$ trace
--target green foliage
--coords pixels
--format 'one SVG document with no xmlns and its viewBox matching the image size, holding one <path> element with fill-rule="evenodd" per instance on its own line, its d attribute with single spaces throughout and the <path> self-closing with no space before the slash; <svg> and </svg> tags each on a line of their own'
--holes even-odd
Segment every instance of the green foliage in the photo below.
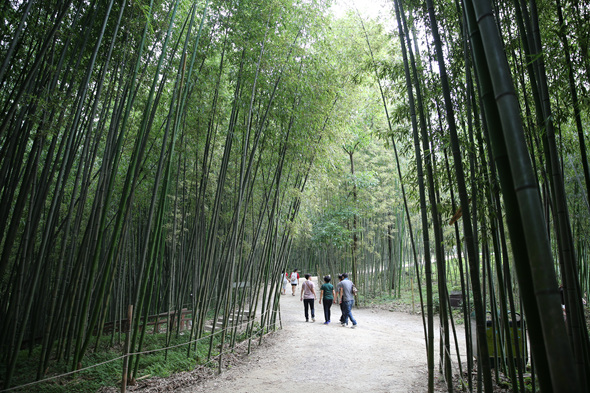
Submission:
<svg viewBox="0 0 590 393">
<path fill-rule="evenodd" d="M 413 143 L 423 142 L 433 169 L 433 199 L 444 223 L 457 211 L 457 174 L 451 167 L 450 127 L 440 98 L 448 92 L 450 109 L 457 124 L 458 166 L 467 176 L 466 192 L 476 208 L 476 239 L 486 263 L 503 262 L 505 272 L 490 264 L 485 306 L 494 306 L 499 293 L 521 294 L 515 278 L 497 278 L 515 266 L 510 253 L 523 245 L 508 237 L 506 211 L 494 169 L 503 158 L 490 152 L 488 131 L 497 129 L 481 122 L 489 118 L 477 95 L 483 86 L 470 62 L 475 60 L 459 2 L 436 2 L 449 87 L 444 89 L 430 37 L 433 22 L 424 3 L 405 3 L 415 37 L 416 84 L 410 87 L 423 95 L 423 108 L 410 105 L 399 43 L 380 21 L 362 20 L 354 12 L 333 20 L 327 11 L 329 0 L 171 1 L 115 1 L 109 15 L 104 1 L 40 2 L 4 2 L 0 9 L 4 23 L 1 35 L 0 106 L 5 109 L 0 120 L 0 228 L 0 373 L 8 386 L 70 370 L 80 358 L 84 366 L 115 358 L 121 348 L 108 348 L 103 338 L 96 353 L 86 348 L 102 322 L 124 319 L 125 305 L 134 304 L 137 315 L 154 315 L 185 307 L 206 319 L 227 307 L 219 293 L 231 293 L 233 281 L 253 281 L 252 289 L 238 292 L 241 302 L 269 284 L 261 280 L 295 259 L 310 268 L 333 273 L 349 270 L 356 260 L 362 303 L 409 297 L 414 305 L 416 279 L 430 278 L 415 270 L 410 234 L 416 242 L 418 269 L 423 269 L 420 234 L 441 233 L 441 243 L 427 246 L 448 252 L 444 289 L 461 290 L 456 242 L 469 242 L 451 226 L 430 227 L 432 216 L 419 225 L 419 209 L 431 213 L 431 206 L 419 206 L 418 189 L 426 181 L 418 175 Z M 587 4 L 540 1 L 538 19 L 543 56 L 525 53 L 524 43 L 535 41 L 514 27 L 517 14 L 512 4 L 500 4 L 495 20 L 504 34 L 499 54 L 507 54 L 518 100 L 516 120 L 523 119 L 527 150 L 520 158 L 532 159 L 535 172 L 526 189 L 538 182 L 547 222 L 543 227 L 551 238 L 563 239 L 558 211 L 570 218 L 581 292 L 590 292 L 589 243 L 590 214 L 582 154 L 590 115 L 587 88 L 589 24 Z M 190 368 L 233 337 L 216 337 L 212 344 L 197 344 L 194 359 L 183 357 L 183 350 L 140 356 L 138 375 L 163 375 Z M 45 387 L 79 392 L 83 385 L 96 390 L 101 381 L 112 381 L 116 362 Z M 544 101 L 535 96 L 537 76 L 528 75 L 528 66 L 544 58 L 549 93 Z M 161 337 L 149 335 L 133 342 L 133 351 L 163 347 Z M 424 142 L 411 138 L 411 115 L 424 114 Z M 551 178 L 560 174 L 567 204 L 556 208 Z M 547 144 L 554 145 L 558 164 L 549 172 Z M 490 255 L 505 242 L 508 258 Z M 542 119 L 547 109 L 538 106 L 541 101 L 552 105 L 551 119 Z M 556 134 L 549 142 L 547 120 L 554 122 Z M 21 347 L 42 340 L 27 356 Z M 565 255 L 554 240 L 550 245 L 554 255 Z M 271 326 L 255 326 L 254 337 L 269 330 Z M 438 311 L 443 300 L 435 295 L 430 301 Z M 563 11 L 564 23 L 556 24 L 556 11 Z M 391 151 L 395 141 L 400 157 Z M 572 56 L 563 56 L 567 44 Z"/>
<path fill-rule="evenodd" d="M 15 50 L 0 74 L 0 104 L 11 111 L 2 118 L 0 165 L 9 172 L 2 182 L 0 220 L 6 229 L 0 238 L 0 314 L 2 378 L 7 386 L 13 386 L 10 375 L 24 360 L 16 354 L 22 343 L 42 338 L 42 352 L 35 356 L 41 371 L 58 341 L 61 345 L 58 357 L 75 365 L 79 359 L 88 359 L 89 343 L 103 322 L 124 320 L 126 304 L 133 304 L 135 316 L 163 314 L 184 307 L 193 310 L 200 324 L 209 311 L 227 307 L 219 293 L 227 293 L 233 282 L 252 281 L 252 287 L 238 295 L 243 308 L 257 290 L 268 285 L 257 278 L 286 264 L 284 249 L 267 258 L 256 258 L 268 250 L 268 241 L 290 236 L 307 175 L 337 131 L 332 112 L 339 90 L 331 82 L 340 78 L 324 34 L 327 18 L 325 1 L 252 1 L 149 1 L 115 2 L 109 15 L 104 2 L 43 2 L 24 15 L 28 2 L 7 2 L 1 8 L 9 23 L 0 43 L 0 52 L 7 53 L 14 38 Z M 132 351 L 145 349 L 150 337 L 142 338 L 136 323 Z M 27 21 L 18 32 L 18 21 L 26 16 Z M 154 372 L 165 372 L 153 363 Z M 31 250 L 27 256 L 17 250 Z"/>
<path fill-rule="evenodd" d="M 320 246 L 326 246 L 330 245 L 338 249 L 341 249 L 349 245 L 350 241 L 350 231 L 345 227 L 346 223 L 350 217 L 350 212 L 342 211 L 338 211 L 328 215 L 324 215 L 314 222 L 312 237 L 314 243 Z"/>
<path fill-rule="evenodd" d="M 21 389 L 15 389 L 16 392 L 63 393 L 67 392 L 86 393 L 95 392 L 102 386 L 116 386 L 121 383 L 122 363 L 121 357 L 122 350 L 121 346 L 110 347 L 110 337 L 102 337 L 99 343 L 98 351 L 90 352 L 84 360 L 82 367 L 85 367 L 105 362 L 109 363 L 47 382 L 43 382 Z M 191 356 L 187 356 L 187 346 L 183 345 L 164 351 L 159 350 L 166 346 L 166 334 L 150 334 L 146 336 L 144 351 L 156 350 L 160 351 L 141 356 L 138 378 L 143 376 L 160 377 L 168 377 L 175 373 L 193 370 L 196 366 L 206 364 L 210 341 L 207 335 L 197 342 L 195 350 L 191 352 Z M 40 354 L 41 346 L 36 346 L 31 354 L 24 350 L 19 352 L 19 362 L 22 366 L 15 375 L 14 383 L 19 385 L 28 382 L 30 374 L 36 373 L 37 358 Z M 47 378 L 70 371 L 68 362 L 60 361 L 51 364 L 46 373 Z M 173 346 L 185 343 L 187 336 L 173 336 L 169 345 Z M 238 342 L 248 339 L 247 332 L 242 331 L 238 337 Z M 220 343 L 220 336 L 216 335 L 212 342 L 216 348 Z M 254 330 L 256 335 L 261 333 L 259 325 Z M 218 353 L 214 352 L 213 357 Z"/>
</svg>

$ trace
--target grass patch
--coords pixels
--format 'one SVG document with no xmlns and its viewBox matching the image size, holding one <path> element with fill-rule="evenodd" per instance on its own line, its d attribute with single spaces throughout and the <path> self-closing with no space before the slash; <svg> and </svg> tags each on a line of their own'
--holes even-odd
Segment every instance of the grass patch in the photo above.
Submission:
<svg viewBox="0 0 590 393">
<path fill-rule="evenodd" d="M 383 293 L 371 296 L 363 295 L 359 296 L 359 306 L 364 307 L 386 309 L 390 311 L 403 312 L 414 314 L 420 314 L 421 310 L 419 293 L 415 290 L 413 291 L 409 288 L 402 288 L 394 297 L 393 293 Z M 451 308 L 455 324 L 460 325 L 464 324 L 464 317 L 462 307 Z M 438 289 L 435 282 L 433 289 L 433 309 L 435 314 L 438 314 L 440 310 L 440 302 L 438 293 Z M 426 300 L 426 296 L 424 292 L 424 300 Z"/>
<path fill-rule="evenodd" d="M 404 288 L 396 294 L 386 292 L 384 293 L 372 295 L 363 295 L 359 296 L 359 305 L 362 307 L 385 309 L 393 311 L 405 312 L 415 314 L 421 312 L 419 294 L 417 291 Z"/>
<path fill-rule="evenodd" d="M 88 352 L 82 360 L 82 368 L 109 361 L 111 362 L 67 376 L 61 377 L 10 391 L 12 392 L 55 393 L 93 393 L 104 387 L 120 386 L 122 377 L 122 369 L 123 359 L 116 359 L 122 356 L 123 351 L 121 345 L 111 346 L 111 336 L 101 337 L 97 350 Z M 221 335 L 215 334 L 212 343 L 209 334 L 205 334 L 196 344 L 191 344 L 190 355 L 188 351 L 188 344 L 167 350 L 146 354 L 140 357 L 136 378 L 147 377 L 168 377 L 173 374 L 184 371 L 190 371 L 207 362 L 210 343 L 212 348 L 211 356 L 215 358 L 219 353 Z M 18 365 L 12 380 L 12 386 L 20 386 L 34 381 L 37 374 L 37 370 L 42 349 L 38 346 L 31 351 L 23 350 L 18 354 Z M 145 337 L 142 352 L 166 347 L 166 333 L 154 334 L 148 333 Z M 45 379 L 72 371 L 71 362 L 52 360 L 45 374 Z M 188 341 L 188 335 L 177 336 L 173 335 L 169 346 L 184 344 Z M 240 332 L 237 337 L 237 343 L 248 338 L 246 332 Z M 258 336 L 264 332 L 255 324 L 252 336 Z M 0 367 L 0 376 L 5 377 L 6 367 L 3 363 Z M 231 339 L 227 334 L 225 344 L 229 344 Z"/>
</svg>

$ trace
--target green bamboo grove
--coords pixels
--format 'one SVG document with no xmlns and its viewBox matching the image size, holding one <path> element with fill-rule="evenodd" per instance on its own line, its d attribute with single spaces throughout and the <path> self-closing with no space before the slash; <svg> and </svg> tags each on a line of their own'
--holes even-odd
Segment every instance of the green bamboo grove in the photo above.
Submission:
<svg viewBox="0 0 590 393">
<path fill-rule="evenodd" d="M 388 207 L 381 206 L 379 193 L 353 172 L 350 182 L 336 182 L 320 199 L 330 201 L 310 211 L 304 241 L 293 246 L 305 266 L 327 272 L 352 271 L 364 294 L 365 303 L 385 292 L 398 297 L 402 288 L 420 286 L 431 392 L 436 374 L 435 339 L 440 350 L 439 371 L 449 390 L 492 391 L 495 382 L 509 379 L 511 391 L 586 391 L 589 385 L 587 311 L 583 303 L 588 291 L 586 250 L 589 206 L 587 200 L 588 177 L 584 129 L 588 123 L 588 106 L 579 96 L 587 97 L 588 46 L 587 4 L 555 2 L 394 2 L 390 3 L 399 42 L 387 48 L 382 39 L 368 32 L 375 27 L 353 13 L 348 16 L 357 27 L 350 40 L 365 53 L 361 67 L 371 78 L 360 83 L 376 89 L 383 105 L 381 122 L 356 116 L 357 133 L 372 133 L 389 146 L 398 161 L 398 152 L 413 157 L 390 190 Z M 460 317 L 465 324 L 467 354 L 461 354 L 457 345 L 456 313 L 451 313 L 451 292 L 458 292 L 463 300 Z M 356 173 L 369 173 L 376 168 L 371 161 L 375 146 L 356 152 Z M 563 288 L 567 325 L 561 309 L 559 285 Z M 341 173 L 345 170 L 351 152 L 345 148 Z M 441 325 L 437 335 L 432 323 L 436 313 Z M 471 371 L 477 358 L 477 374 L 473 378 Z M 363 217 L 361 226 L 355 225 L 357 216 Z M 458 387 L 452 373 L 460 374 Z M 517 335 L 529 338 L 515 341 Z"/>
<path fill-rule="evenodd" d="M 586 300 L 590 285 L 589 250 L 590 176 L 585 143 L 589 119 L 589 4 L 585 1 L 387 1 L 387 14 L 380 20 L 368 20 L 357 10 L 335 19 L 328 0 L 121 0 L 9 0 L 0 5 L 0 325 L 0 388 L 6 389 L 55 374 L 56 362 L 73 371 L 88 367 L 106 339 L 111 347 L 127 345 L 126 379 L 137 379 L 148 335 L 164 324 L 162 349 L 181 342 L 188 357 L 215 362 L 221 370 L 225 354 L 245 339 L 249 345 L 280 326 L 280 272 L 297 267 L 318 276 L 348 271 L 361 290 L 358 304 L 396 299 L 411 292 L 412 308 L 422 314 L 429 392 L 438 373 L 449 391 L 492 392 L 495 384 L 508 379 L 512 392 L 584 392 L 590 388 L 590 358 Z M 34 357 L 36 373 L 24 381 L 17 375 L 25 356 Z M 467 353 L 460 353 L 456 326 L 463 322 Z M 463 300 L 456 310 L 450 299 L 456 294 Z M 567 322 L 559 302 L 561 285 Z M 208 343 L 203 355 L 196 342 Z"/>
<path fill-rule="evenodd" d="M 235 313 L 257 314 L 246 326 L 251 338 L 279 326 L 277 287 L 280 271 L 286 266 L 291 228 L 312 163 L 321 152 L 320 139 L 331 139 L 330 115 L 336 95 L 327 82 L 335 72 L 320 47 L 325 5 L 318 3 L 211 1 L 173 1 L 134 2 L 94 1 L 4 2 L 2 6 L 1 126 L 1 218 L 4 230 L 0 241 L 1 343 L 2 380 L 4 388 L 11 387 L 14 373 L 19 366 L 18 351 L 41 346 L 36 379 L 42 379 L 55 361 L 66 361 L 71 371 L 88 366 L 87 354 L 95 349 L 107 325 L 116 342 L 120 342 L 129 305 L 133 305 L 129 352 L 142 352 L 150 316 L 168 314 L 168 342 L 178 332 L 182 309 L 192 311 L 188 342 L 206 336 L 209 321 L 223 320 L 221 343 L 210 341 L 209 358 L 218 344 L 222 348 L 235 346 L 237 329 Z M 129 365 L 129 379 L 135 378 L 141 356 L 132 356 Z M 187 357 L 196 349 L 186 345 Z"/>
</svg>

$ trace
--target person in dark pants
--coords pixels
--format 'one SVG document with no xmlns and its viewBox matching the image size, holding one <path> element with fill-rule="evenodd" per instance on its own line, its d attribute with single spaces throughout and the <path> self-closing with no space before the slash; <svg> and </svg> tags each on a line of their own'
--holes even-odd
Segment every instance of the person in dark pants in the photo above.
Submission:
<svg viewBox="0 0 590 393">
<path fill-rule="evenodd" d="M 330 309 L 333 302 L 335 298 L 335 292 L 334 288 L 332 284 L 330 284 L 331 279 L 332 278 L 328 275 L 324 277 L 324 284 L 320 287 L 321 293 L 319 300 L 319 303 L 322 304 L 322 299 L 324 302 L 323 306 L 324 308 L 324 314 L 325 320 L 324 324 L 328 325 L 330 322 L 331 314 Z"/>
<path fill-rule="evenodd" d="M 336 304 L 339 304 L 341 312 L 340 321 L 341 324 L 344 323 L 345 307 L 345 305 L 341 298 L 338 302 L 338 297 L 340 297 L 340 284 L 343 280 L 343 276 L 342 274 L 338 274 L 339 283 L 337 285 L 336 294 L 337 292 Z"/>
<path fill-rule="evenodd" d="M 309 322 L 309 309 L 311 309 L 311 314 L 312 322 L 315 322 L 315 316 L 314 303 L 316 295 L 315 292 L 314 285 L 311 279 L 311 274 L 305 274 L 306 281 L 302 285 L 300 300 L 304 301 L 304 310 L 305 314 L 306 322 Z"/>
</svg>

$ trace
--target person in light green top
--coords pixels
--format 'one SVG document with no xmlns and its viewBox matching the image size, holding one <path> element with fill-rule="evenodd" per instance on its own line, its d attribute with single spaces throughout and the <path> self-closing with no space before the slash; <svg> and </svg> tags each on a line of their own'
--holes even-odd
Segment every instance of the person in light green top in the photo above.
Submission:
<svg viewBox="0 0 590 393">
<path fill-rule="evenodd" d="M 320 296 L 319 303 L 322 304 L 322 299 L 324 303 L 324 314 L 325 320 L 324 324 L 329 324 L 331 315 L 330 310 L 332 304 L 335 298 L 335 292 L 334 287 L 331 283 L 330 285 L 331 277 L 328 275 L 324 277 L 324 284 L 320 288 L 321 292 Z"/>
</svg>

